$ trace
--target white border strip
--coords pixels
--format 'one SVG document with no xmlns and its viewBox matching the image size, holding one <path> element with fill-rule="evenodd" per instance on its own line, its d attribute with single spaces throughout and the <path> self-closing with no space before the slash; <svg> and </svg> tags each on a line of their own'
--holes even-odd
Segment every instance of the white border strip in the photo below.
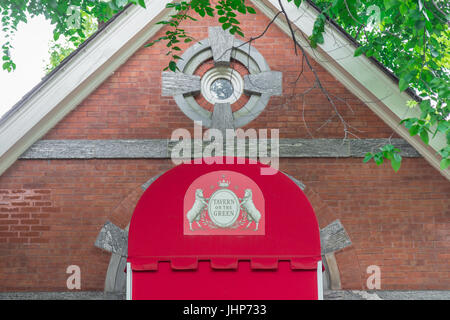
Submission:
<svg viewBox="0 0 450 320">
<path fill-rule="evenodd" d="M 129 262 L 127 262 L 127 266 L 126 268 L 127 272 L 126 279 L 126 300 L 132 300 L 132 274 L 131 263 Z"/>
<path fill-rule="evenodd" d="M 318 261 L 317 266 L 317 276 L 318 294 L 318 300 L 323 300 L 323 282 L 322 265 L 322 261 Z"/>
</svg>

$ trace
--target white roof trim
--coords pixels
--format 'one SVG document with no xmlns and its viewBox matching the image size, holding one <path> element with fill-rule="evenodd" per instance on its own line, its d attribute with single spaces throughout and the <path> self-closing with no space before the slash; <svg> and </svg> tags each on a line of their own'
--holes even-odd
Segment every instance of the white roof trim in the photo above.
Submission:
<svg viewBox="0 0 450 320">
<path fill-rule="evenodd" d="M 337 29 L 327 24 L 324 36 L 324 43 L 316 50 L 312 49 L 303 37 L 298 37 L 298 41 L 303 45 L 306 52 L 356 96 L 360 99 L 387 124 L 414 147 L 421 155 L 445 177 L 450 180 L 450 170 L 440 170 L 440 157 L 436 152 L 447 145 L 445 136 L 439 132 L 434 139 L 430 140 L 429 146 L 425 145 L 418 136 L 411 137 L 407 129 L 398 122 L 407 117 L 419 117 L 420 113 L 417 108 L 411 109 L 406 106 L 406 102 L 412 98 L 406 93 L 399 91 L 398 86 L 381 68 L 364 55 L 354 57 L 355 45 Z M 313 26 L 318 14 L 317 10 L 303 0 L 299 9 L 292 3 L 286 3 L 284 7 L 291 21 L 295 23 L 296 27 L 308 37 L 312 34 Z M 252 0 L 250 1 L 271 20 L 280 9 L 278 0 Z M 275 22 L 287 35 L 291 36 L 287 23 L 282 19 L 278 18 Z"/>
<path fill-rule="evenodd" d="M 119 67 L 151 38 L 163 26 L 154 24 L 172 13 L 166 6 L 171 0 L 146 0 L 147 10 L 137 6 L 130 6 L 91 41 L 38 89 L 13 113 L 0 125 L 0 175 L 12 165 L 23 152 L 44 135 L 80 103 L 113 73 Z M 435 152 L 445 145 L 445 136 L 438 134 L 430 143 L 430 147 L 423 144 L 418 137 L 411 137 L 406 129 L 398 124 L 401 119 L 415 111 L 407 108 L 405 102 L 411 98 L 405 93 L 400 93 L 395 82 L 391 79 L 377 66 L 365 56 L 353 57 L 354 45 L 336 29 L 326 26 L 325 42 L 317 51 L 305 46 L 305 50 L 313 57 L 329 72 L 367 105 L 390 126 L 414 147 L 437 169 L 450 181 L 450 170 L 441 171 L 439 167 L 440 158 Z M 291 20 L 296 21 L 296 25 L 306 36 L 311 34 L 317 11 L 303 1 L 299 11 L 292 3 L 285 5 Z M 271 19 L 278 5 L 278 0 L 251 0 L 255 6 Z M 286 34 L 290 35 L 287 24 L 280 19 L 275 22 Z M 300 39 L 305 44 L 304 39 Z"/>
<path fill-rule="evenodd" d="M 52 128 L 90 94 L 133 54 L 147 42 L 162 26 L 155 23 L 168 16 L 172 12 L 165 7 L 169 0 L 160 0 L 156 1 L 146 0 L 147 10 L 135 5 L 129 7 L 81 50 L 37 90 L 13 113 L 0 125 L 0 175 L 12 165 L 20 155 Z"/>
</svg>

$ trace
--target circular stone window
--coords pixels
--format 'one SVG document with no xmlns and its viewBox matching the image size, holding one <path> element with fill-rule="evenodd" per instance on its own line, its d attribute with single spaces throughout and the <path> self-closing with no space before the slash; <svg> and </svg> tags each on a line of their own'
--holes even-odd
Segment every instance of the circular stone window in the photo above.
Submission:
<svg viewBox="0 0 450 320">
<path fill-rule="evenodd" d="M 162 96 L 172 96 L 176 103 L 186 116 L 195 121 L 201 122 L 203 126 L 210 128 L 213 124 L 213 115 L 231 114 L 233 128 L 243 127 L 257 117 L 266 107 L 272 95 L 282 95 L 282 72 L 272 71 L 263 56 L 251 45 L 233 37 L 228 31 L 224 31 L 221 26 L 209 27 L 209 38 L 203 40 L 188 48 L 177 63 L 178 72 L 162 72 Z M 206 72 L 202 77 L 195 75 L 196 70 L 210 59 L 214 60 L 214 67 Z M 195 98 L 200 92 L 206 101 L 214 106 L 214 111 L 212 112 L 202 107 Z M 244 92 L 249 97 L 244 106 L 233 112 L 231 105 L 239 100 Z M 241 76 L 236 69 L 232 69 L 232 60 L 244 65 L 249 73 Z M 221 116 L 217 116 L 215 126 L 219 122 L 220 127 Z M 219 110 L 217 114 L 213 112 Z M 227 127 L 230 122 L 226 122 Z"/>
<path fill-rule="evenodd" d="M 243 92 L 244 83 L 242 78 L 238 72 L 228 67 L 215 67 L 206 72 L 201 79 L 201 93 L 210 104 L 223 103 L 229 103 L 231 104 L 239 100 Z"/>
</svg>

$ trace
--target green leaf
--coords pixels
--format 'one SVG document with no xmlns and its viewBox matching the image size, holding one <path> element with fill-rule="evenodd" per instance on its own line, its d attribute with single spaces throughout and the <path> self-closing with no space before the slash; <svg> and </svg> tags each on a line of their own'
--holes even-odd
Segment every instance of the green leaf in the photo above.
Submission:
<svg viewBox="0 0 450 320">
<path fill-rule="evenodd" d="M 171 71 L 176 72 L 177 68 L 176 62 L 172 61 L 170 61 L 169 66 L 168 66 Z"/>
<path fill-rule="evenodd" d="M 373 157 L 373 154 L 369 152 L 370 153 L 366 153 L 363 161 L 365 163 L 369 162 Z"/>
<path fill-rule="evenodd" d="M 222 26 L 223 30 L 226 30 L 230 28 L 231 26 L 231 24 L 229 23 L 224 23 Z"/>
<path fill-rule="evenodd" d="M 420 132 L 420 136 L 422 140 L 425 144 L 428 144 L 429 142 L 429 136 L 427 131 L 423 128 L 422 129 Z"/>
<path fill-rule="evenodd" d="M 321 44 L 325 43 L 324 42 L 324 40 L 323 33 L 319 33 L 318 35 L 317 33 L 316 39 L 316 43 Z"/>
<path fill-rule="evenodd" d="M 383 151 L 390 153 L 392 153 L 394 149 L 394 146 L 392 144 L 388 144 L 384 146 L 380 149 Z"/>
<path fill-rule="evenodd" d="M 397 170 L 399 170 L 401 166 L 401 162 L 396 162 L 398 161 L 391 160 L 391 165 L 394 171 L 397 172 L 399 171 Z"/>
<path fill-rule="evenodd" d="M 440 163 L 440 168 L 443 170 L 447 169 L 450 165 L 450 158 L 446 158 L 448 159 L 442 159 Z"/>
<path fill-rule="evenodd" d="M 416 125 L 412 126 L 409 130 L 410 135 L 413 136 L 417 135 L 418 131 L 419 132 L 420 127 L 419 125 Z"/>
<path fill-rule="evenodd" d="M 402 158 L 399 153 L 394 153 L 391 160 L 391 165 L 394 171 L 397 172 L 400 168 L 401 166 Z"/>
<path fill-rule="evenodd" d="M 146 8 L 145 0 L 138 0 L 139 5 L 144 8 Z"/>
<path fill-rule="evenodd" d="M 387 8 L 385 9 L 389 9 L 395 4 L 395 0 L 384 0 L 384 6 Z"/>
<path fill-rule="evenodd" d="M 422 112 L 427 113 L 431 107 L 431 105 L 430 100 L 423 100 L 420 104 L 419 106 Z"/>
<path fill-rule="evenodd" d="M 355 57 L 359 56 L 365 52 L 365 47 L 361 46 L 357 48 L 354 53 L 354 57 Z"/>
<path fill-rule="evenodd" d="M 399 88 L 401 92 L 405 90 L 409 87 L 409 81 L 404 78 L 400 78 L 399 81 Z"/>
<path fill-rule="evenodd" d="M 446 133 L 447 131 L 450 127 L 450 125 L 448 121 L 442 120 L 444 121 L 440 121 L 437 127 L 437 130 L 443 133 Z"/>
<path fill-rule="evenodd" d="M 422 31 L 425 25 L 425 21 L 423 20 L 420 20 L 416 21 L 416 22 L 414 26 L 416 30 L 421 31 Z"/>
<path fill-rule="evenodd" d="M 374 160 L 375 162 L 378 166 L 382 164 L 384 161 L 384 159 L 382 153 L 376 153 L 374 156 Z"/>
</svg>

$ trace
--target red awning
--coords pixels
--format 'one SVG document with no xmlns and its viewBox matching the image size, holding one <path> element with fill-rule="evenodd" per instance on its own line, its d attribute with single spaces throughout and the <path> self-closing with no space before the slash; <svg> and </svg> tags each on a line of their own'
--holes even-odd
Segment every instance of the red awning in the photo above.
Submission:
<svg viewBox="0 0 450 320">
<path fill-rule="evenodd" d="M 133 298 L 190 299 L 252 298 L 247 295 L 240 296 L 231 294 L 229 290 L 236 289 L 248 281 L 263 281 L 270 287 L 270 283 L 276 286 L 286 281 L 285 285 L 292 286 L 290 276 L 303 283 L 315 286 L 315 291 L 305 297 L 317 297 L 317 280 L 316 275 L 317 263 L 321 260 L 319 228 L 313 209 L 300 188 L 288 177 L 280 172 L 274 175 L 261 175 L 262 164 L 239 164 L 232 164 L 182 164 L 170 170 L 157 179 L 143 194 L 134 211 L 129 230 L 128 257 L 133 273 Z M 254 205 L 260 211 L 261 221 L 254 234 L 252 229 L 243 227 L 230 235 L 218 233 L 226 229 L 216 231 L 212 229 L 211 235 L 202 228 L 201 221 L 197 220 L 198 228 L 194 221 L 195 232 L 191 231 L 186 213 L 193 206 L 195 190 L 202 189 L 204 199 L 212 199 L 214 192 L 221 188 L 231 190 L 243 204 L 246 194 L 246 187 L 238 188 L 237 180 L 244 184 L 255 186 L 253 195 Z M 208 284 L 221 284 L 222 291 L 207 292 Z M 221 187 L 215 186 L 207 181 L 216 176 Z M 299 290 L 295 289 L 291 295 L 287 294 L 286 298 L 296 298 L 295 293 Z M 257 220 L 248 218 L 253 229 Z M 182 284 L 189 287 L 181 290 L 177 287 Z M 290 275 L 282 276 L 287 270 Z M 239 289 L 241 294 L 247 291 Z M 277 297 L 262 295 L 262 297 Z M 199 177 L 205 177 L 202 181 Z"/>
</svg>

